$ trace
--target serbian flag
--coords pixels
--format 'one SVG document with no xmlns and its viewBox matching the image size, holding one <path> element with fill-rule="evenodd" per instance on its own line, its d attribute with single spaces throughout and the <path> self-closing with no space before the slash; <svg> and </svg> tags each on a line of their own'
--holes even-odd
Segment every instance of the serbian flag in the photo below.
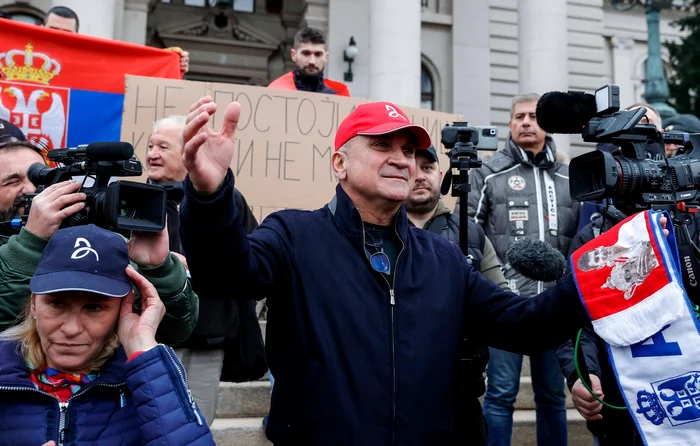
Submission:
<svg viewBox="0 0 700 446">
<path fill-rule="evenodd" d="M 685 293 L 679 271 L 679 262 L 673 230 L 669 224 L 669 237 L 665 236 L 659 219 L 665 215 L 670 223 L 670 216 L 664 212 L 646 211 L 631 216 L 575 251 L 571 258 L 572 268 L 579 292 L 597 334 L 611 346 L 627 346 L 641 342 L 659 332 L 666 326 L 682 317 L 686 304 Z"/>
<path fill-rule="evenodd" d="M 92 37 L 30 25 L 0 18 L 0 118 L 7 120 L 20 128 L 30 141 L 48 149 L 73 146 L 98 141 L 119 141 L 120 135 L 125 79 L 125 74 L 169 78 L 181 78 L 179 55 L 175 52 L 113 40 Z"/>
</svg>

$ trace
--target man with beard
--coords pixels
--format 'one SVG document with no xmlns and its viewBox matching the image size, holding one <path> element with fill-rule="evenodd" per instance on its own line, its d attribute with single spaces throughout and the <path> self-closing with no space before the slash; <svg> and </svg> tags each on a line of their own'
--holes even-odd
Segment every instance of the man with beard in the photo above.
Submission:
<svg viewBox="0 0 700 446">
<path fill-rule="evenodd" d="M 296 64 L 296 69 L 274 80 L 268 87 L 278 89 L 293 90 L 350 96 L 349 88 L 342 82 L 324 79 L 324 69 L 328 61 L 328 52 L 326 48 L 326 40 L 324 34 L 318 29 L 306 27 L 298 31 L 294 39 L 294 46 L 291 50 L 291 58 Z"/>
<path fill-rule="evenodd" d="M 455 376 L 461 377 L 453 383 L 452 392 L 453 396 L 454 444 L 470 444 L 482 446 L 487 444 L 487 428 L 479 399 L 485 392 L 485 372 L 488 359 L 488 347 L 477 344 L 463 337 L 458 358 L 455 365 Z M 459 244 L 460 234 L 460 226 L 459 215 L 452 212 L 441 200 L 440 187 L 442 176 L 435 147 L 431 145 L 427 150 L 415 152 L 416 170 L 415 184 L 404 205 L 411 224 L 435 233 L 454 243 Z M 491 243 L 485 236 L 482 228 L 471 220 L 467 220 L 468 240 L 468 250 L 472 266 L 477 269 L 487 278 L 505 290 L 510 291 L 494 249 Z"/>
<path fill-rule="evenodd" d="M 24 196 L 36 193 L 36 186 L 28 179 L 27 170 L 35 163 L 45 164 L 41 150 L 29 143 L 16 126 L 3 122 L 0 131 L 0 331 L 14 325 L 31 294 L 29 284 L 49 239 L 59 228 L 64 220 L 85 207 L 86 194 L 79 190 L 80 184 L 73 180 L 57 183 L 47 187 L 32 199 L 30 212 L 20 230 L 16 231 L 14 222 L 24 218 L 25 209 Z M 198 297 L 192 290 L 183 265 L 168 249 L 167 231 L 153 234 L 133 232 L 128 244 L 129 255 L 133 266 L 155 286 L 166 307 L 166 315 L 158 329 L 157 340 L 162 343 L 171 345 L 179 343 L 188 338 L 196 323 L 198 311 Z M 140 311 L 140 297 L 136 297 L 135 311 Z"/>
</svg>

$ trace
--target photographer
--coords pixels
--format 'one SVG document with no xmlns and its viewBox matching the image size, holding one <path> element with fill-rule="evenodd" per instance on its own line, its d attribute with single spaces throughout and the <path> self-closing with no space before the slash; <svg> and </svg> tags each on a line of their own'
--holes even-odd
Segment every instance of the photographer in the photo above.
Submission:
<svg viewBox="0 0 700 446">
<path fill-rule="evenodd" d="M 32 164 L 45 162 L 40 150 L 26 141 L 15 140 L 3 143 L 0 137 L 0 217 L 5 235 L 0 236 L 0 331 L 13 325 L 29 297 L 29 282 L 36 269 L 43 251 L 49 239 L 59 228 L 63 220 L 84 208 L 85 193 L 78 192 L 80 184 L 74 181 L 68 181 L 51 185 L 33 199 L 31 210 L 25 225 L 18 234 L 10 235 L 7 229 L 9 221 L 24 214 L 23 197 L 36 191 L 36 187 L 27 179 L 27 171 Z M 188 338 L 196 323 L 198 311 L 198 298 L 194 293 L 186 276 L 185 268 L 175 256 L 170 254 L 167 231 L 153 234 L 133 232 L 128 244 L 129 256 L 136 269 L 155 286 L 166 307 L 166 314 L 159 327 L 158 342 L 174 345 Z M 139 312 L 141 299 L 137 299 L 135 307 Z"/>
<path fill-rule="evenodd" d="M 599 446 L 630 446 L 644 444 L 636 424 L 628 410 L 620 410 L 608 407 L 596 400 L 584 386 L 576 372 L 573 341 L 568 341 L 557 349 L 557 357 L 571 393 L 574 405 L 579 412 L 587 421 L 587 426 Z M 606 343 L 589 327 L 585 327 L 581 335 L 579 348 L 584 356 L 593 391 L 600 399 L 613 406 L 624 407 L 626 403 L 620 391 L 616 374 L 611 364 Z M 621 201 L 608 198 L 603 210 L 575 236 L 571 243 L 570 254 L 599 235 L 609 230 L 614 226 L 631 215 L 640 211 L 634 202 L 626 206 Z M 696 213 L 681 213 L 676 216 L 683 222 L 690 240 L 696 245 L 700 239 L 700 216 Z M 672 117 L 667 124 L 666 133 L 698 131 L 692 119 Z M 684 248 L 687 255 L 693 257 L 697 266 L 697 251 L 692 245 L 684 247 L 679 242 L 679 251 L 684 258 Z M 686 285 L 689 298 L 696 304 L 700 301 L 698 291 Z M 673 155 L 679 146 L 671 147 L 667 143 L 666 148 L 667 155 Z M 652 117 L 647 122 L 654 124 L 655 112 L 648 108 L 646 113 Z M 625 110 L 632 110 L 640 107 L 636 105 Z M 659 148 L 651 147 L 651 153 Z M 678 230 L 685 234 L 685 229 Z"/>
<path fill-rule="evenodd" d="M 456 377 L 453 384 L 453 402 L 454 436 L 455 444 L 486 445 L 488 437 L 487 427 L 478 398 L 485 393 L 485 373 L 488 360 L 488 348 L 464 338 L 460 349 L 460 353 L 455 370 Z M 426 150 L 416 152 L 416 172 L 415 185 L 404 205 L 411 224 L 437 234 L 453 243 L 460 244 L 460 226 L 459 215 L 451 212 L 441 199 L 440 188 L 442 176 L 435 147 L 431 146 Z M 471 220 L 467 220 L 469 243 L 468 249 L 472 266 L 481 272 L 483 276 L 500 286 L 503 290 L 510 291 L 495 252 L 491 243 L 485 236 L 482 228 Z"/>
</svg>

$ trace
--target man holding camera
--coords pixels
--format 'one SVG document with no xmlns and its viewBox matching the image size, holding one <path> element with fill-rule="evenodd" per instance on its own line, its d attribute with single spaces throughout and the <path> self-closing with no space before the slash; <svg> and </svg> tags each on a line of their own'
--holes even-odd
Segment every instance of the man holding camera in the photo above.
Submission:
<svg viewBox="0 0 700 446">
<path fill-rule="evenodd" d="M 511 108 L 510 133 L 505 148 L 483 162 L 483 168 L 474 170 L 470 176 L 469 215 L 484 228 L 485 233 L 492 241 L 499 258 L 503 261 L 511 244 L 520 238 L 533 237 L 549 244 L 564 253 L 568 253 L 571 239 L 577 231 L 578 204 L 573 202 L 569 193 L 568 167 L 555 159 L 556 148 L 552 139 L 538 126 L 535 115 L 539 94 L 523 94 L 514 97 Z M 490 347 L 490 358 L 487 371 L 487 386 L 484 404 L 484 413 L 489 429 L 489 446 L 510 446 L 512 434 L 514 405 L 519 388 L 522 360 L 521 355 Z M 567 444 L 567 426 L 564 381 L 553 350 L 530 357 L 532 382 L 536 404 L 538 445 L 562 446 Z M 512 290 L 522 296 L 534 296 L 553 285 L 525 278 L 506 264 L 505 275 Z"/>
<path fill-rule="evenodd" d="M 478 399 L 485 393 L 485 373 L 488 360 L 488 348 L 464 338 L 459 348 L 459 356 L 456 362 L 455 371 L 456 378 L 453 383 L 453 400 L 452 407 L 454 422 L 454 444 L 487 445 L 488 432 L 481 405 Z M 416 170 L 415 184 L 404 204 L 410 223 L 416 226 L 437 234 L 451 242 L 460 244 L 460 216 L 452 212 L 441 200 L 440 188 L 442 177 L 436 149 L 431 145 L 428 149 L 415 152 Z M 491 243 L 485 236 L 482 228 L 471 220 L 467 220 L 468 242 L 468 250 L 472 267 L 481 272 L 484 277 L 495 283 L 505 290 L 510 291 L 494 249 Z"/>
<path fill-rule="evenodd" d="M 80 184 L 72 180 L 51 185 L 32 199 L 30 213 L 19 233 L 15 234 L 11 221 L 24 213 L 23 197 L 36 192 L 36 187 L 27 179 L 27 171 L 33 163 L 46 163 L 40 150 L 15 133 L 9 138 L 0 134 L 0 226 L 0 256 L 0 331 L 14 324 L 26 301 L 30 297 L 29 282 L 35 271 L 48 240 L 59 228 L 64 219 L 83 209 L 86 195 L 79 191 Z M 169 251 L 167 230 L 157 234 L 133 233 L 128 243 L 130 258 L 141 274 L 154 284 L 168 311 L 158 330 L 158 342 L 172 345 L 184 341 L 191 333 L 196 323 L 198 311 L 198 299 L 192 290 L 183 265 Z M 14 130 L 9 125 L 7 129 L 8 133 Z"/>
<path fill-rule="evenodd" d="M 574 406 L 587 421 L 587 427 L 593 435 L 598 446 L 630 446 L 643 444 L 637 425 L 627 409 L 621 410 L 609 406 L 625 407 L 625 401 L 618 385 L 617 374 L 611 365 L 606 344 L 590 327 L 585 327 L 581 334 L 579 349 L 585 360 L 585 365 L 591 381 L 591 389 L 596 396 L 610 406 L 605 405 L 596 399 L 585 387 L 577 375 L 573 341 L 569 340 L 559 347 L 556 352 L 561 368 L 571 392 Z M 700 216 L 691 209 L 688 213 L 679 212 L 674 204 L 664 206 L 654 206 L 653 209 L 667 209 L 673 213 L 680 224 L 676 232 L 678 251 L 685 264 L 682 272 L 686 293 L 695 306 L 700 303 L 700 290 L 696 281 L 688 276 L 700 270 L 698 252 L 695 247 L 700 240 Z M 577 249 L 640 210 L 637 203 L 630 203 L 626 206 L 619 200 L 607 199 L 600 205 L 600 212 L 592 218 L 590 222 L 579 231 L 571 242 L 570 254 Z M 660 132 L 679 133 L 700 133 L 700 120 L 691 115 L 678 115 L 665 120 L 663 129 L 657 113 L 650 104 L 633 104 L 624 110 L 631 110 L 646 107 L 645 119 L 640 123 L 655 125 Z M 666 157 L 671 158 L 682 145 L 665 144 Z M 655 143 L 658 155 L 662 149 L 659 143 Z M 618 147 L 612 144 L 600 143 L 609 146 L 611 150 Z M 583 370 L 583 360 L 578 365 Z"/>
<path fill-rule="evenodd" d="M 229 167 L 233 157 L 235 131 L 240 115 L 240 104 L 232 103 L 223 112 L 221 132 L 206 127 L 217 106 L 208 95 L 193 104 L 184 133 L 184 163 L 189 173 L 181 213 L 182 240 L 195 286 L 223 296 L 232 283 L 244 284 L 256 298 L 268 297 L 269 309 L 266 354 L 276 379 L 266 436 L 276 444 L 340 445 L 373 444 L 452 444 L 451 389 L 454 363 L 463 333 L 478 342 L 524 353 L 547 351 L 588 321 L 571 276 L 566 276 L 539 296 L 526 298 L 504 291 L 472 268 L 458 246 L 430 232 L 410 227 L 403 205 L 415 183 L 415 152 L 430 147 L 430 136 L 395 105 L 385 102 L 360 104 L 338 127 L 331 166 L 339 183 L 329 205 L 315 211 L 286 210 L 271 214 L 247 237 L 233 196 L 234 178 Z M 213 240 L 222 256 L 214 262 L 208 250 Z"/>
</svg>

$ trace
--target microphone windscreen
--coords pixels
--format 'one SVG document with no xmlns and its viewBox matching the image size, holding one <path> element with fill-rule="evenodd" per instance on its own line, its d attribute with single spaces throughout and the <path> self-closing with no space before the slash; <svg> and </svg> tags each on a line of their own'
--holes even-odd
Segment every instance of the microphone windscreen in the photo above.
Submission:
<svg viewBox="0 0 700 446">
<path fill-rule="evenodd" d="M 549 133 L 568 134 L 580 134 L 583 128 L 589 120 L 595 117 L 597 110 L 595 96 L 590 94 L 579 92 L 571 92 L 567 93 L 559 92 L 547 92 L 538 101 L 536 109 L 536 116 L 538 124 L 542 129 Z"/>
<path fill-rule="evenodd" d="M 565 274 L 567 266 L 567 261 L 561 252 L 541 240 L 529 237 L 524 237 L 514 242 L 507 251 L 506 258 L 511 267 L 524 276 L 530 279 L 545 282 L 552 282 L 557 280 Z"/>
<path fill-rule="evenodd" d="M 131 159 L 134 150 L 131 144 L 124 142 L 94 142 L 87 145 L 85 152 L 87 159 L 94 161 L 118 161 Z"/>
</svg>

